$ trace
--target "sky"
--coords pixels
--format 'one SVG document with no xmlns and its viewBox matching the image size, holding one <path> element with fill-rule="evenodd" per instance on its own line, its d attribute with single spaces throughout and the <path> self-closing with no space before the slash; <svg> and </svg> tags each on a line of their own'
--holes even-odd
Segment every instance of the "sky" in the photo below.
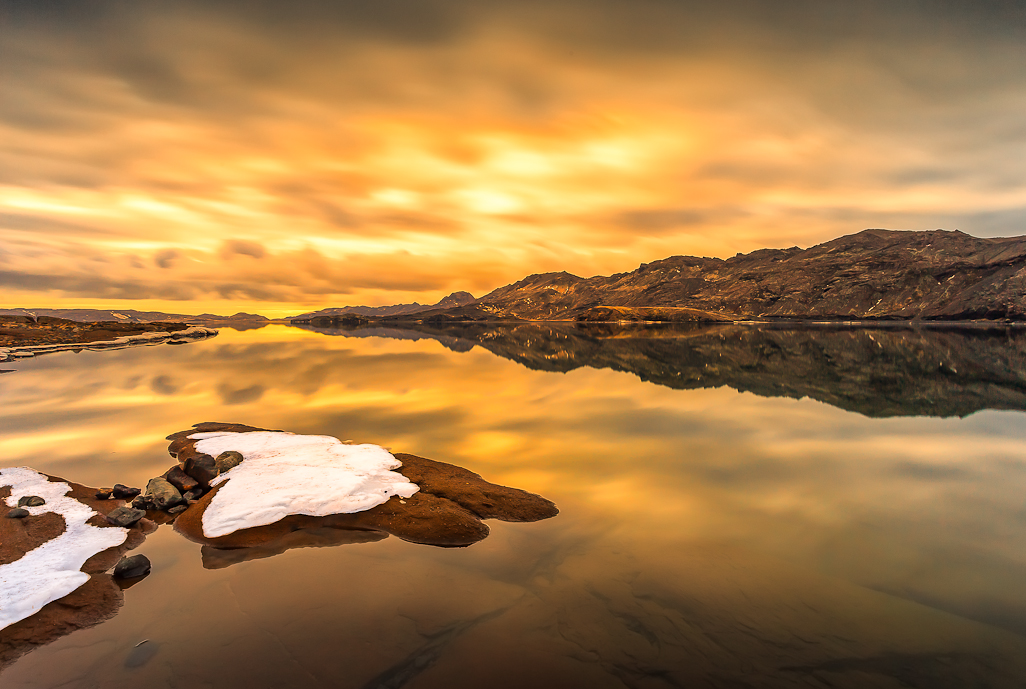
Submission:
<svg viewBox="0 0 1026 689">
<path fill-rule="evenodd" d="M 433 302 L 455 290 L 480 295 L 532 273 L 565 270 L 583 277 L 632 270 L 640 264 L 673 255 L 728 256 L 765 247 L 808 246 L 868 228 L 957 229 L 980 237 L 1026 235 L 1026 5 L 1018 1 L 796 0 L 789 2 L 657 0 L 357 0 L 98 1 L 0 0 L 0 307 L 156 309 L 176 313 L 248 311 L 278 317 L 325 306 Z"/>
</svg>

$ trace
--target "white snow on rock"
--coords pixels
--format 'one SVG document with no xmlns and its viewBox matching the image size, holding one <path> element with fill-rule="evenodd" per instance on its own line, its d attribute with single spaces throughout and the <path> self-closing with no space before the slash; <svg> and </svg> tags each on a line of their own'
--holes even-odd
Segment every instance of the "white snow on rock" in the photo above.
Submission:
<svg viewBox="0 0 1026 689">
<path fill-rule="evenodd" d="M 0 566 L 0 629 L 33 615 L 48 603 L 64 597 L 88 581 L 89 575 L 79 570 L 91 556 L 122 543 L 127 539 L 128 530 L 120 527 L 99 528 L 85 522 L 98 513 L 86 505 L 65 495 L 72 489 L 66 482 L 50 482 L 46 476 L 26 467 L 0 469 L 0 486 L 11 486 L 11 495 L 5 500 L 9 507 L 16 507 L 20 497 L 37 495 L 45 500 L 45 505 L 25 508 L 33 515 L 54 512 L 63 516 L 67 527 L 62 534 L 28 552 L 17 561 Z"/>
<path fill-rule="evenodd" d="M 317 516 L 364 511 L 387 501 L 391 496 L 410 497 L 420 489 L 404 476 L 391 470 L 402 466 L 401 462 L 382 447 L 370 444 L 348 445 L 331 436 L 300 435 L 284 432 L 259 431 L 255 432 L 201 432 L 188 436 L 197 440 L 196 450 L 214 456 L 231 449 L 241 453 L 245 461 L 212 480 L 211 485 L 222 484 L 203 514 L 202 523 L 204 535 L 211 538 L 227 535 L 241 529 L 275 523 L 290 514 Z"/>
</svg>

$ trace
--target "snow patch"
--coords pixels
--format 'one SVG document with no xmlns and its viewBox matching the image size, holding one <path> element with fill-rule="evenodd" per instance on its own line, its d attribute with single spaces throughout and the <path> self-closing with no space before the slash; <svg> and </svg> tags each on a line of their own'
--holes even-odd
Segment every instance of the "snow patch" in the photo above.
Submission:
<svg viewBox="0 0 1026 689">
<path fill-rule="evenodd" d="M 11 494 L 6 501 L 8 506 L 15 507 L 20 497 L 36 495 L 47 501 L 45 505 L 25 508 L 33 515 L 55 512 L 64 518 L 66 529 L 61 535 L 31 550 L 17 561 L 0 566 L 0 629 L 33 615 L 48 603 L 66 596 L 88 581 L 89 575 L 79 570 L 90 557 L 107 549 L 122 544 L 127 538 L 128 530 L 120 527 L 99 528 L 85 522 L 98 513 L 86 505 L 65 495 L 72 489 L 68 483 L 49 481 L 46 476 L 26 467 L 0 469 L 0 486 L 11 486 Z"/>
<path fill-rule="evenodd" d="M 196 451 L 214 456 L 229 450 L 240 452 L 245 461 L 212 480 L 211 485 L 222 485 L 205 510 L 202 519 L 203 534 L 210 538 L 227 535 L 238 530 L 274 523 L 291 514 L 317 516 L 364 511 L 387 501 L 391 496 L 410 497 L 420 489 L 404 476 L 391 470 L 402 466 L 401 462 L 382 447 L 370 444 L 350 445 L 330 436 L 300 435 L 284 432 L 261 431 L 257 432 L 201 432 L 188 436 L 196 441 Z"/>
</svg>

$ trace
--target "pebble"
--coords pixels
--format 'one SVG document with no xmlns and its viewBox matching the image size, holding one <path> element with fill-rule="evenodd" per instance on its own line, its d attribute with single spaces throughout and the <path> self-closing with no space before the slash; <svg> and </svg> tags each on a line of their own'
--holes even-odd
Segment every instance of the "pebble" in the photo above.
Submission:
<svg viewBox="0 0 1026 689">
<path fill-rule="evenodd" d="M 29 516 L 31 514 L 26 510 L 20 507 L 9 510 L 5 516 L 8 518 L 12 518 L 19 519 Z"/>
<path fill-rule="evenodd" d="M 45 501 L 42 497 L 36 496 L 22 496 L 18 502 L 18 507 L 36 507 L 45 505 Z"/>
</svg>

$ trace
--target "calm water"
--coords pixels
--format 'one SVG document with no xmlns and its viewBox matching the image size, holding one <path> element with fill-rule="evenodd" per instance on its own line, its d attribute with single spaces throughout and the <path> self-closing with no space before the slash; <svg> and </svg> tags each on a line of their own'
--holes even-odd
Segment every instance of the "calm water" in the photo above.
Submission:
<svg viewBox="0 0 1026 689">
<path fill-rule="evenodd" d="M 440 549 L 397 540 L 289 550 L 280 555 L 208 570 L 198 547 L 164 525 L 138 549 L 153 561 L 153 574 L 128 590 L 118 616 L 25 655 L 0 675 L 3 688 L 28 687 L 637 687 L 1020 687 L 1026 679 L 1026 350 L 1021 331 L 959 332 L 716 329 L 691 331 L 548 328 L 328 332 L 273 326 L 183 346 L 56 354 L 15 363 L 0 379 L 0 455 L 4 465 L 25 465 L 88 485 L 141 484 L 170 466 L 164 436 L 202 421 L 228 421 L 378 444 L 469 468 L 494 482 L 541 493 L 561 507 L 558 518 L 528 525 L 490 521 L 491 537 L 467 549 Z"/>
</svg>

